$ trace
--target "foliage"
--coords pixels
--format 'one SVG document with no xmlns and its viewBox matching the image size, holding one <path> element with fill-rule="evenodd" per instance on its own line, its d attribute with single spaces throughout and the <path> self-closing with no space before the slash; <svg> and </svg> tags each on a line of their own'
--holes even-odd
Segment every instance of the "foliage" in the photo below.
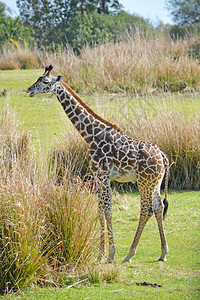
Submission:
<svg viewBox="0 0 200 300">
<path fill-rule="evenodd" d="M 189 24 L 192 25 L 199 24 L 200 20 L 200 5 L 199 0 L 186 0 L 188 1 L 182 0 L 167 0 L 166 2 L 168 10 L 171 12 L 173 19 L 174 22 L 179 25 Z"/>
<path fill-rule="evenodd" d="M 0 1 L 0 19 L 4 18 L 9 14 L 11 13 L 11 9 L 7 7 L 5 3 Z"/>
<path fill-rule="evenodd" d="M 184 39 L 193 37 L 198 36 L 200 35 L 200 24 L 196 25 L 174 25 L 170 26 L 168 30 L 166 31 L 169 31 L 169 34 L 172 39 L 176 39 L 176 40 L 180 39 Z"/>
<path fill-rule="evenodd" d="M 31 31 L 30 27 L 26 26 L 23 25 L 21 21 L 20 17 L 13 18 L 7 14 L 7 8 L 1 1 L 0 4 L 0 49 L 2 50 L 3 47 L 6 42 L 10 43 L 10 47 L 19 50 L 19 43 L 24 44 L 26 40 L 26 42 L 30 41 L 31 37 Z"/>
<path fill-rule="evenodd" d="M 8 43 L 9 41 L 11 46 L 15 46 L 17 50 L 19 50 L 19 46 L 18 43 L 24 44 L 24 42 L 30 40 L 30 28 L 26 26 L 22 25 L 20 18 L 18 17 L 14 19 L 10 17 L 6 17 L 6 18 L 0 20 L 0 39 L 1 43 L 0 44 L 0 48 L 2 49 L 4 44 L 8 41 Z"/>
<path fill-rule="evenodd" d="M 117 11 L 121 8 L 118 0 L 97 1 L 93 1 L 85 0 L 87 1 L 70 0 L 66 1 L 64 0 L 60 1 L 56 0 L 52 1 L 44 0 L 40 0 L 36 2 L 31 2 L 27 0 L 17 0 L 17 4 L 23 24 L 31 26 L 33 28 L 34 34 L 33 35 L 39 46 L 48 46 L 53 43 L 58 44 L 65 43 L 68 38 L 67 33 L 72 21 L 75 17 L 78 12 L 82 15 L 86 12 L 90 13 L 96 11 L 99 13 L 111 13 L 113 9 Z"/>
<path fill-rule="evenodd" d="M 102 13 L 111 14 L 120 11 L 122 6 L 118 0 L 83 0 L 79 1 L 79 5 L 78 9 L 82 15 L 84 12 L 89 13 L 97 11 L 98 13 Z"/>
<path fill-rule="evenodd" d="M 78 2 L 77 0 L 60 1 L 54 0 L 56 1 L 40 0 L 36 2 L 35 1 L 31 2 L 26 0 L 18 0 L 17 4 L 23 24 L 31 26 L 33 29 L 33 35 L 39 46 L 43 45 L 46 46 L 53 42 L 57 42 L 58 36 L 63 33 L 65 35 L 65 30 L 69 25 L 70 20 L 75 16 Z"/>
<path fill-rule="evenodd" d="M 75 18 L 73 19 L 69 28 L 66 34 L 68 42 L 72 47 L 73 49 L 77 51 L 87 44 L 92 45 L 97 45 L 103 43 L 114 41 L 116 42 L 122 40 L 131 30 L 131 34 L 137 30 L 143 33 L 153 31 L 153 29 L 149 22 L 145 20 L 141 17 L 135 15 L 131 15 L 125 12 L 121 12 L 116 15 L 111 15 L 94 13 L 86 14 L 88 13 L 81 14 L 77 14 Z"/>
</svg>

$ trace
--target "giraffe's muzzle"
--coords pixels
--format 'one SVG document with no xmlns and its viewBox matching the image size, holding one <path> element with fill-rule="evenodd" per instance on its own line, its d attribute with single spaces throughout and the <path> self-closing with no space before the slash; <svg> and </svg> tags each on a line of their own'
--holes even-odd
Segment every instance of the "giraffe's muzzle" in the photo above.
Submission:
<svg viewBox="0 0 200 300">
<path fill-rule="evenodd" d="M 38 89 L 34 89 L 32 86 L 30 87 L 26 90 L 26 93 L 29 93 L 29 96 L 32 97 L 37 94 L 39 94 L 39 90 Z"/>
</svg>

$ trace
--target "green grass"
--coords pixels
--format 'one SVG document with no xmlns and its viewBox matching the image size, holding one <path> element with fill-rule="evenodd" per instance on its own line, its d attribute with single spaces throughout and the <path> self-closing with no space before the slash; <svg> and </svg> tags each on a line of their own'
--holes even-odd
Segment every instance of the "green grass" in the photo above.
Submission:
<svg viewBox="0 0 200 300">
<path fill-rule="evenodd" d="M 16 112 L 20 120 L 22 125 L 22 129 L 30 131 L 33 137 L 33 141 L 37 147 L 41 146 L 43 150 L 52 144 L 55 135 L 61 133 L 64 127 L 66 120 L 67 119 L 63 117 L 64 113 L 58 103 L 57 99 L 51 95 L 46 95 L 41 97 L 30 98 L 25 92 L 28 87 L 42 74 L 42 70 L 25 70 L 21 71 L 0 71 L 0 90 L 6 90 L 6 96 L 0 98 L 0 111 L 8 107 Z M 37 145 L 38 140 L 41 145 Z"/>
<path fill-rule="evenodd" d="M 169 246 L 168 262 L 157 262 L 160 254 L 160 241 L 156 222 L 154 217 L 150 219 L 142 235 L 139 245 L 138 251 L 131 263 L 122 264 L 122 261 L 128 251 L 133 239 L 138 222 L 139 210 L 139 197 L 138 193 L 122 195 L 119 194 L 113 195 L 113 217 L 116 247 L 116 265 L 101 265 L 102 269 L 111 268 L 109 269 L 117 268 L 119 273 L 119 277 L 116 282 L 108 283 L 103 282 L 92 284 L 87 281 L 74 287 L 67 286 L 63 288 L 41 288 L 34 286 L 25 290 L 18 294 L 7 295 L 7 299 L 103 299 L 198 299 L 199 295 L 199 260 L 200 258 L 199 245 L 200 236 L 198 223 L 199 217 L 199 208 L 200 192 L 171 192 L 169 195 L 169 212 L 165 222 L 165 226 L 166 234 Z M 156 283 L 163 286 L 157 288 L 145 286 L 137 286 L 136 282 L 141 283 L 145 281 L 153 284 Z"/>
</svg>

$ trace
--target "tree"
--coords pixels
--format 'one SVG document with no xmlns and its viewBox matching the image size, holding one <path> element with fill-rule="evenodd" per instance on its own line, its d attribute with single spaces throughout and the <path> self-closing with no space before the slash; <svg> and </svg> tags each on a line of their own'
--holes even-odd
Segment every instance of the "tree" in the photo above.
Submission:
<svg viewBox="0 0 200 300">
<path fill-rule="evenodd" d="M 0 3 L 0 19 L 4 18 L 9 14 L 11 13 L 11 9 L 7 7 L 5 3 L 1 2 Z"/>
<path fill-rule="evenodd" d="M 95 12 L 100 13 L 113 14 L 117 12 L 121 9 L 121 5 L 118 0 L 52 0 L 17 0 L 17 6 L 20 12 L 21 18 L 24 25 L 28 25 L 32 27 L 34 32 L 34 36 L 39 46 L 48 46 L 53 43 L 65 43 L 67 40 L 67 34 L 68 30 L 72 23 L 72 21 L 76 16 L 79 12 L 82 16 L 85 13 L 91 13 Z"/>
<path fill-rule="evenodd" d="M 9 42 L 13 44 L 17 47 L 18 50 L 19 46 L 19 42 L 23 43 L 26 40 L 30 40 L 30 28 L 26 26 L 23 25 L 20 18 L 19 17 L 13 18 L 7 14 L 11 13 L 10 12 L 10 11 L 6 6 L 4 3 L 0 2 L 0 49 L 7 42 Z"/>
<path fill-rule="evenodd" d="M 115 12 L 119 12 L 121 10 L 122 6 L 119 2 L 118 0 L 106 0 L 108 1 L 104 0 L 100 0 L 99 2 L 98 0 L 98 5 L 97 12 L 100 13 L 104 13 L 108 14 L 112 11 Z"/>
<path fill-rule="evenodd" d="M 115 42 L 123 39 L 127 32 L 131 31 L 131 33 L 139 29 L 143 33 L 153 30 L 153 28 L 151 24 L 143 18 L 138 16 L 129 14 L 123 11 L 122 10 L 119 14 L 110 15 L 103 13 L 100 14 L 96 12 L 91 13 L 77 14 L 75 18 L 72 21 L 70 26 L 66 32 L 67 40 L 74 50 L 78 52 L 83 46 L 87 44 L 92 45 L 96 45 L 102 43 L 113 41 Z"/>
<path fill-rule="evenodd" d="M 200 0 L 186 0 L 188 1 L 182 0 L 167 0 L 166 3 L 167 8 L 171 13 L 173 17 L 173 20 L 176 24 L 181 25 L 195 25 L 200 23 Z"/>
<path fill-rule="evenodd" d="M 110 14 L 119 12 L 122 8 L 122 6 L 119 2 L 118 0 L 81 0 L 83 1 L 79 1 L 79 9 L 82 15 L 85 12 L 89 13 L 94 12 Z"/>
</svg>

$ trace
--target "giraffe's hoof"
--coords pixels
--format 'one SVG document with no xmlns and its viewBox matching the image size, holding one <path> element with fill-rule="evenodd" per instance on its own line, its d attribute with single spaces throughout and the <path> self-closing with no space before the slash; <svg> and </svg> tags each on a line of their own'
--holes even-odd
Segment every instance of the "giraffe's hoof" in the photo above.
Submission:
<svg viewBox="0 0 200 300">
<path fill-rule="evenodd" d="M 157 260 L 160 261 L 167 261 L 166 257 L 164 258 L 161 257 Z"/>
<path fill-rule="evenodd" d="M 123 261 L 123 263 L 128 262 L 132 262 L 131 257 L 130 259 L 129 254 Z"/>
<path fill-rule="evenodd" d="M 106 263 L 109 264 L 114 264 L 115 263 L 113 258 L 109 258 L 108 256 Z"/>
</svg>

